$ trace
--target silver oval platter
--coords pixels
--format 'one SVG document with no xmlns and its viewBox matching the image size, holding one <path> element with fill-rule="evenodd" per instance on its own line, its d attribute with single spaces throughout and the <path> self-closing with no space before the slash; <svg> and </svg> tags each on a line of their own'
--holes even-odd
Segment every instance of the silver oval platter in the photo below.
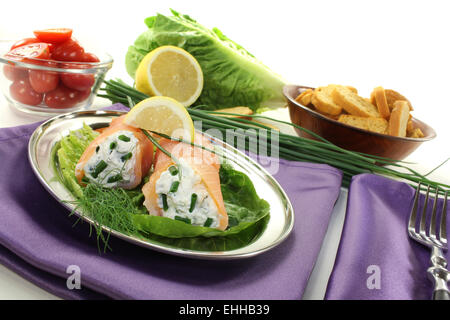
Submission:
<svg viewBox="0 0 450 320">
<path fill-rule="evenodd" d="M 273 177 L 255 161 L 233 147 L 217 139 L 211 137 L 216 149 L 227 158 L 228 162 L 237 170 L 243 172 L 249 176 L 253 183 L 259 196 L 270 203 L 270 219 L 264 231 L 255 241 L 244 247 L 228 251 L 199 251 L 182 249 L 152 241 L 137 238 L 103 227 L 104 232 L 109 232 L 114 236 L 139 246 L 174 255 L 192 258 L 214 260 L 226 260 L 252 257 L 267 251 L 275 247 L 288 237 L 293 228 L 294 222 L 294 213 L 291 203 L 283 190 Z M 35 130 L 30 139 L 28 149 L 28 155 L 30 163 L 37 177 L 50 194 L 71 212 L 90 224 L 96 224 L 88 216 L 74 210 L 74 205 L 69 202 L 75 198 L 56 177 L 52 162 L 52 149 L 57 142 L 71 131 L 80 129 L 84 123 L 94 128 L 104 127 L 108 125 L 113 118 L 122 115 L 124 112 L 108 111 L 78 111 L 54 117 L 41 125 Z"/>
</svg>

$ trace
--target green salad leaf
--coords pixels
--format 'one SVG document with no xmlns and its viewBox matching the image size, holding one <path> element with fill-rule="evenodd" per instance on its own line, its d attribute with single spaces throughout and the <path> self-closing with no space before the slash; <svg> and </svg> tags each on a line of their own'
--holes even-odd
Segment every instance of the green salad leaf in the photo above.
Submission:
<svg viewBox="0 0 450 320">
<path fill-rule="evenodd" d="M 82 154 L 91 141 L 96 137 L 97 133 L 85 124 L 81 129 L 70 132 L 68 136 L 62 138 L 54 148 L 54 165 L 57 176 L 60 180 L 77 199 L 74 202 L 76 210 L 80 210 L 97 222 L 97 239 L 106 242 L 108 238 L 103 236 L 101 232 L 101 225 L 129 235 L 180 248 L 206 251 L 231 250 L 239 248 L 249 244 L 259 236 L 265 228 L 269 219 L 270 205 L 258 196 L 252 182 L 248 176 L 241 172 L 234 170 L 230 164 L 222 164 L 219 172 L 223 197 L 226 210 L 229 217 L 229 227 L 224 231 L 208 227 L 194 226 L 184 222 L 158 216 L 149 215 L 143 205 L 144 198 L 140 186 L 133 190 L 115 189 L 107 189 L 95 184 L 89 184 L 84 189 L 79 185 L 74 174 L 75 167 Z"/>
<path fill-rule="evenodd" d="M 99 134 L 88 126 L 89 125 L 84 124 L 82 128 L 75 131 L 71 131 L 68 135 L 64 137 L 53 147 L 52 152 L 53 164 L 56 170 L 55 171 L 58 175 L 58 177 L 69 190 L 71 192 L 77 197 L 83 196 L 83 192 L 75 177 L 75 166 L 86 148 L 95 138 Z"/>
<path fill-rule="evenodd" d="M 133 45 L 129 47 L 125 60 L 127 72 L 134 78 L 137 67 L 146 54 L 160 46 L 171 45 L 180 47 L 187 51 L 195 57 L 201 66 L 204 77 L 204 85 L 202 93 L 195 104 L 212 106 L 216 109 L 239 106 L 247 106 L 255 110 L 263 108 L 277 108 L 286 104 L 282 92 L 285 81 L 258 60 L 244 48 L 228 38 L 218 28 L 208 29 L 203 26 L 190 17 L 172 10 L 173 17 L 160 14 L 148 18 L 144 21 L 149 28 L 136 39 Z"/>
</svg>

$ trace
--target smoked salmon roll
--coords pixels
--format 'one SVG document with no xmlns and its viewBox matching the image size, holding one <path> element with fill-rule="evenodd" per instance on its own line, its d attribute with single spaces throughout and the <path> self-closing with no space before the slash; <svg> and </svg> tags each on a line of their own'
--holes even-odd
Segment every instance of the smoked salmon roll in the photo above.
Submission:
<svg viewBox="0 0 450 320">
<path fill-rule="evenodd" d="M 114 119 L 106 129 L 102 130 L 100 135 L 95 138 L 85 150 L 75 168 L 75 175 L 79 183 L 82 183 L 83 179 L 98 183 L 105 187 L 111 188 L 118 187 L 126 189 L 132 189 L 139 185 L 151 167 L 153 160 L 153 145 L 141 130 L 124 124 L 123 122 L 125 115 Z"/>
<path fill-rule="evenodd" d="M 204 226 L 224 230 L 228 227 L 228 217 L 222 195 L 219 175 L 220 163 L 216 155 L 201 148 L 184 143 L 165 139 L 161 139 L 159 144 L 176 158 L 178 163 L 158 149 L 155 156 L 154 171 L 149 180 L 143 187 L 142 191 L 145 197 L 144 204 L 151 215 L 162 216 L 199 226 Z M 207 138 L 200 134 L 196 134 L 195 143 L 211 150 L 213 146 Z"/>
</svg>

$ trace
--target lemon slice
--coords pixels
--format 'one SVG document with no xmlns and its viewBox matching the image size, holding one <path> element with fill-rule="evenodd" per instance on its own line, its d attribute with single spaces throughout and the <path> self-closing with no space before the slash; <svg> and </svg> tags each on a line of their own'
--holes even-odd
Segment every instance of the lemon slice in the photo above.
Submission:
<svg viewBox="0 0 450 320">
<path fill-rule="evenodd" d="M 178 138 L 193 142 L 195 131 L 193 121 L 183 105 L 174 99 L 169 97 L 159 96 L 148 98 L 138 103 L 129 111 L 124 120 L 125 124 L 135 127 L 168 135 L 175 138 Z"/>
<path fill-rule="evenodd" d="M 140 63 L 136 71 L 135 83 L 136 89 L 151 96 L 167 96 L 175 99 L 183 105 L 187 107 L 194 103 L 200 95 L 203 87 L 203 74 L 200 66 L 195 58 L 186 51 L 178 47 L 172 46 L 162 46 L 148 53 Z"/>
</svg>

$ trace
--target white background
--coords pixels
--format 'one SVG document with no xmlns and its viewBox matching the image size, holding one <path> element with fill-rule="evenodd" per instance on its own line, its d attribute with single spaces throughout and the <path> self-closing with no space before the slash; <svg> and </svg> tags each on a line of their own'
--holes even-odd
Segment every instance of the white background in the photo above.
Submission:
<svg viewBox="0 0 450 320">
<path fill-rule="evenodd" d="M 438 135 L 437 139 L 426 143 L 407 159 L 418 163 L 415 167 L 425 173 L 449 157 L 450 119 L 450 47 L 449 43 L 450 21 L 450 1 L 291 1 L 283 0 L 271 1 L 217 0 L 203 1 L 196 0 L 186 1 L 131 1 L 45 1 L 40 1 L 9 1 L 3 4 L 0 13 L 0 40 L 19 39 L 32 36 L 32 30 L 53 27 L 68 27 L 74 29 L 74 35 L 83 44 L 95 44 L 111 54 L 115 60 L 113 68 L 106 77 L 120 77 L 132 84 L 132 79 L 125 73 L 124 58 L 128 47 L 145 29 L 144 19 L 158 12 L 169 16 L 171 8 L 188 15 L 207 27 L 218 27 L 227 36 L 244 47 L 289 82 L 313 87 L 333 83 L 351 85 L 357 88 L 362 96 L 368 96 L 373 88 L 380 85 L 400 92 L 410 100 L 415 108 L 414 116 L 434 127 Z M 6 269 L 0 269 L 0 298 L 17 297 L 34 297 L 32 289 L 23 288 Z M 0 128 L 38 120 L 15 113 L 0 99 Z M 450 163 L 431 177 L 450 184 Z M 103 105 L 109 102 L 98 98 L 97 105 Z M 286 117 L 286 111 L 282 111 L 279 116 Z M 2 286 L 11 286 L 2 291 Z"/>
</svg>

